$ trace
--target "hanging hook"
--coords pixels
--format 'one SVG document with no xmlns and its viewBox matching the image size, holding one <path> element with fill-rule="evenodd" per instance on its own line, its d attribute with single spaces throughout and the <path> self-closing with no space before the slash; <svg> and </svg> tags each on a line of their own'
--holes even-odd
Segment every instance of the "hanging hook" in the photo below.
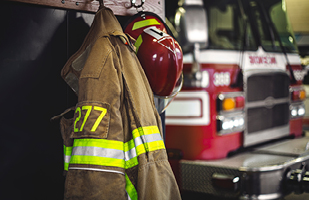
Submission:
<svg viewBox="0 0 309 200">
<path fill-rule="evenodd" d="M 142 7 L 145 2 L 145 0 L 141 0 L 141 4 L 140 5 L 136 5 L 136 0 L 131 0 L 131 3 L 133 7 L 138 8 Z"/>
<path fill-rule="evenodd" d="M 103 0 L 97 0 L 99 1 L 99 5 L 102 6 L 104 6 L 104 4 Z"/>
</svg>

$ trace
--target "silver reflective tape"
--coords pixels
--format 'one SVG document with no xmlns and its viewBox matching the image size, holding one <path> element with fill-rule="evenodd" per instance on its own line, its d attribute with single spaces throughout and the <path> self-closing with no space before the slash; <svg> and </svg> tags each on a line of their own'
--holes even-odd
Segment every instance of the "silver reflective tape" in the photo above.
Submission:
<svg viewBox="0 0 309 200">
<path fill-rule="evenodd" d="M 77 147 L 73 147 L 72 153 L 72 157 L 74 155 L 94 156 L 101 157 L 113 158 L 120 159 L 124 159 L 124 151 L 120 150 L 103 148 L 97 147 L 91 147 L 79 146 Z"/>
<path fill-rule="evenodd" d="M 127 161 L 137 156 L 135 147 L 129 150 L 130 151 L 125 152 L 125 161 Z"/>
<path fill-rule="evenodd" d="M 163 139 L 162 138 L 160 134 L 161 133 L 154 133 L 156 134 L 144 135 L 143 135 L 134 139 L 134 142 L 136 147 L 142 144 L 149 142 L 159 141 Z"/>
<path fill-rule="evenodd" d="M 161 135 L 158 133 L 154 134 L 148 135 L 143 135 L 145 139 L 146 142 L 152 142 L 162 140 Z"/>
<path fill-rule="evenodd" d="M 134 139 L 135 147 L 136 147 L 144 143 L 141 137 L 138 137 Z"/>
<path fill-rule="evenodd" d="M 78 170 L 85 170 L 96 171 L 107 172 L 116 173 L 124 175 L 126 174 L 123 172 L 118 171 L 114 170 L 101 169 L 93 168 L 89 168 L 75 167 L 69 167 L 69 170 L 73 170 L 71 169 Z"/>
<path fill-rule="evenodd" d="M 69 163 L 70 161 L 71 156 L 68 156 L 64 155 L 64 161 L 65 163 Z"/>
</svg>

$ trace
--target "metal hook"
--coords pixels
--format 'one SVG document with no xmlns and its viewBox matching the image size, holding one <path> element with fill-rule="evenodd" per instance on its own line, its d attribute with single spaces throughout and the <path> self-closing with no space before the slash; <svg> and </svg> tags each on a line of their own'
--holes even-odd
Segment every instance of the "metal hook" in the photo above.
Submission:
<svg viewBox="0 0 309 200">
<path fill-rule="evenodd" d="M 136 0 L 131 0 L 131 3 L 133 7 L 138 8 L 142 7 L 145 2 L 145 0 L 141 0 L 141 4 L 140 5 L 136 5 Z"/>
</svg>

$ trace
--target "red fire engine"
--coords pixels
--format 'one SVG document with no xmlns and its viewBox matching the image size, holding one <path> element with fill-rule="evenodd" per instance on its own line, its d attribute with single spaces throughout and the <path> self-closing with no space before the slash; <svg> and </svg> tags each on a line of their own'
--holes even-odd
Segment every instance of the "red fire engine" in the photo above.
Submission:
<svg viewBox="0 0 309 200">
<path fill-rule="evenodd" d="M 185 0 L 179 7 L 174 18 L 174 24 L 178 35 L 177 38 L 184 51 L 184 85 L 182 90 L 166 110 L 166 145 L 168 150 L 170 161 L 182 191 L 189 191 L 205 193 L 223 197 L 238 197 L 242 199 L 273 199 L 280 198 L 292 192 L 301 193 L 308 190 L 308 176 L 307 172 L 309 161 L 309 139 L 303 136 L 302 119 L 305 113 L 304 101 L 305 92 L 302 86 L 302 68 L 293 32 L 289 23 L 284 0 L 219 0 L 215 1 Z"/>
</svg>

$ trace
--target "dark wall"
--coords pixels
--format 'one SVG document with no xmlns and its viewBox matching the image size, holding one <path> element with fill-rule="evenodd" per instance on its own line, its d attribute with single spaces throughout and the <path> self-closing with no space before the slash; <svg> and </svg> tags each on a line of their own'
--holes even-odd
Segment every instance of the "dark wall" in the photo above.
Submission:
<svg viewBox="0 0 309 200">
<path fill-rule="evenodd" d="M 22 3 L 2 1 L 0 8 L 0 109 L 0 128 L 1 132 L 0 147 L 0 200 L 54 200 L 63 199 L 64 186 L 63 165 L 63 145 L 59 127 L 59 120 L 50 121 L 53 116 L 61 114 L 64 110 L 73 106 L 77 103 L 77 97 L 60 76 L 60 71 L 70 56 L 78 50 L 88 32 L 94 17 L 93 13 L 83 13 L 74 11 Z M 128 17 L 117 17 L 122 25 L 126 24 Z M 161 115 L 163 124 L 164 124 L 164 114 Z"/>
<path fill-rule="evenodd" d="M 77 99 L 75 95 L 60 76 L 60 72 L 66 61 L 80 46 L 89 29 L 89 23 L 95 15 L 90 14 L 19 3 L 3 1 L 0 7 L 0 98 L 1 113 L 0 118 L 1 141 L 0 150 L 1 159 L 0 172 L 0 199 L 4 200 L 11 199 L 29 199 L 34 200 L 51 199 L 55 200 L 63 198 L 63 192 L 64 178 L 62 174 L 63 170 L 63 147 L 61 135 L 59 129 L 59 121 L 50 121 L 50 118 L 61 113 L 67 108 L 76 105 Z"/>
</svg>

